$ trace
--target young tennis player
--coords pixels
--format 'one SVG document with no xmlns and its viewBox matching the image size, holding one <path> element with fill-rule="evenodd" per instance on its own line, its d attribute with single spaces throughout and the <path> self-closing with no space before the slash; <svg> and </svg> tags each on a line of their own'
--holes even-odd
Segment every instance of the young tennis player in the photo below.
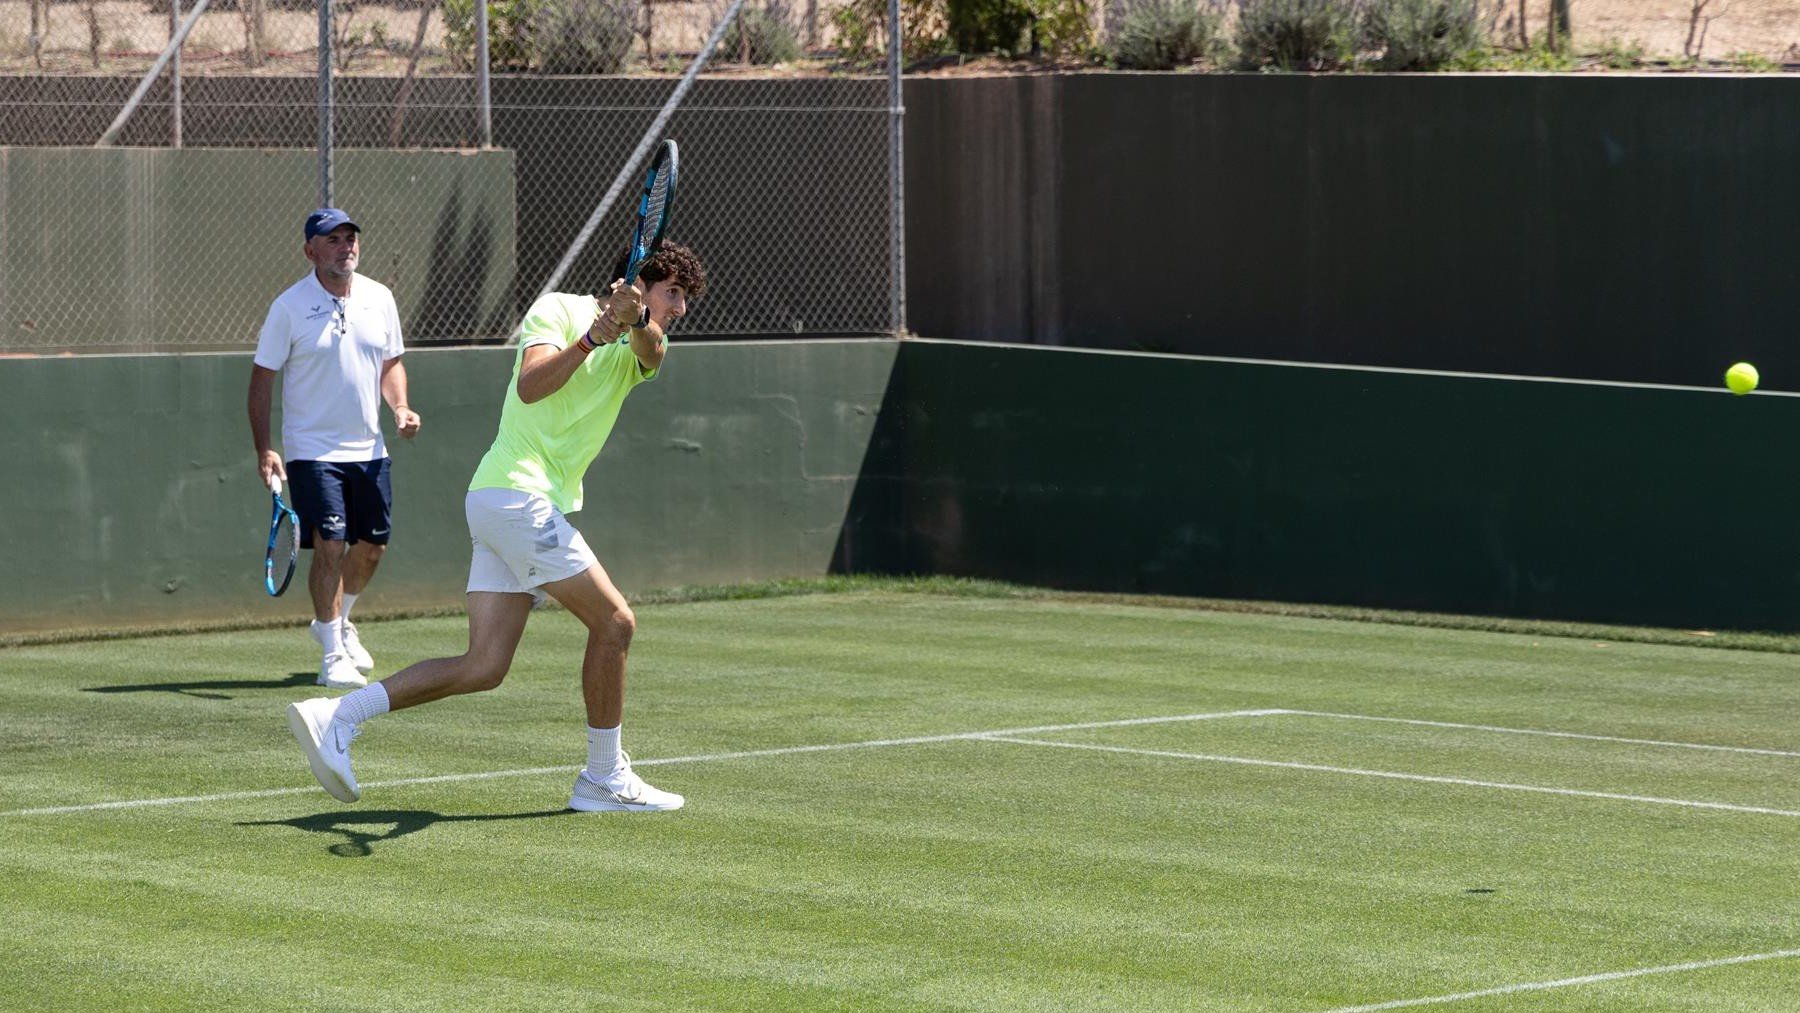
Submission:
<svg viewBox="0 0 1800 1013">
<path fill-rule="evenodd" d="M 588 760 L 575 781 L 568 807 L 582 811 L 651 811 L 681 808 L 683 797 L 651 787 L 635 774 L 620 743 L 627 655 L 636 624 L 632 609 L 567 516 L 582 507 L 582 477 L 608 437 L 626 396 L 639 384 L 656 376 L 667 352 L 665 334 L 705 290 L 705 270 L 692 250 L 669 242 L 643 264 L 637 286 L 614 283 L 606 299 L 554 292 L 538 299 L 520 327 L 519 347 L 496 438 L 474 474 L 464 504 L 474 546 L 466 597 L 470 648 L 461 656 L 420 661 L 381 681 L 335 699 L 320 697 L 289 705 L 289 723 L 322 787 L 344 802 L 360 796 L 348 750 L 364 721 L 379 714 L 501 685 L 534 605 L 547 594 L 589 629 L 581 673 L 587 720 Z M 611 277 L 625 276 L 623 257 Z"/>
</svg>

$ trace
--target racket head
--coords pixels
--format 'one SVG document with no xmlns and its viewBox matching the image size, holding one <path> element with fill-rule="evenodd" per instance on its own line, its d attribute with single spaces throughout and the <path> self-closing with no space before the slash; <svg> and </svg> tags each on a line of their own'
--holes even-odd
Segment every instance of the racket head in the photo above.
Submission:
<svg viewBox="0 0 1800 1013">
<path fill-rule="evenodd" d="M 660 248 L 670 219 L 679 175 L 679 149 L 674 139 L 665 139 L 661 144 L 646 174 L 638 205 L 635 228 L 624 278 L 626 285 L 635 284 L 643 263 Z"/>
<path fill-rule="evenodd" d="M 265 589 L 270 596 L 278 597 L 287 589 L 296 570 L 299 546 L 298 517 L 281 499 L 278 493 L 272 493 L 274 505 L 265 558 Z"/>
</svg>

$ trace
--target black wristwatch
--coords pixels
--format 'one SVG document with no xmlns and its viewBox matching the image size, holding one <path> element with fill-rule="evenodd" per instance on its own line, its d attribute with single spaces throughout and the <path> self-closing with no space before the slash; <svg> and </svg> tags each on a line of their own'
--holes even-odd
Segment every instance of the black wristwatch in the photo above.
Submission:
<svg viewBox="0 0 1800 1013">
<path fill-rule="evenodd" d="M 650 322 L 650 311 L 647 305 L 642 307 L 640 317 L 636 323 L 626 329 L 619 337 L 618 341 L 628 341 L 631 328 L 642 329 L 648 326 Z"/>
</svg>

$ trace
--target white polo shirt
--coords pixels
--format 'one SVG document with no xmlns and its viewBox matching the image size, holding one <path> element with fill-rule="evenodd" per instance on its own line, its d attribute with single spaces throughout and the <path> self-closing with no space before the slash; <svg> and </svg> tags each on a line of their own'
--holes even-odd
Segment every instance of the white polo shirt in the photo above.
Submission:
<svg viewBox="0 0 1800 1013">
<path fill-rule="evenodd" d="M 366 462 L 388 457 L 379 421 L 381 371 L 385 361 L 401 357 L 404 351 L 396 304 L 389 288 L 360 274 L 354 274 L 349 296 L 339 300 L 322 286 L 313 271 L 273 300 L 259 336 L 254 363 L 283 373 L 283 452 L 285 459 L 339 462 Z"/>
</svg>

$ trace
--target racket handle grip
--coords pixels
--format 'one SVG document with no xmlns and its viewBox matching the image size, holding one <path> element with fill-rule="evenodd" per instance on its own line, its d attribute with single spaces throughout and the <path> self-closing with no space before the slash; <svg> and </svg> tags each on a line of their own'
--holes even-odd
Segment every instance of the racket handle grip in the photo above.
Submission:
<svg viewBox="0 0 1800 1013">
<path fill-rule="evenodd" d="M 281 490 L 281 480 L 279 476 L 272 471 L 268 477 L 268 486 L 273 494 L 279 495 Z"/>
</svg>

